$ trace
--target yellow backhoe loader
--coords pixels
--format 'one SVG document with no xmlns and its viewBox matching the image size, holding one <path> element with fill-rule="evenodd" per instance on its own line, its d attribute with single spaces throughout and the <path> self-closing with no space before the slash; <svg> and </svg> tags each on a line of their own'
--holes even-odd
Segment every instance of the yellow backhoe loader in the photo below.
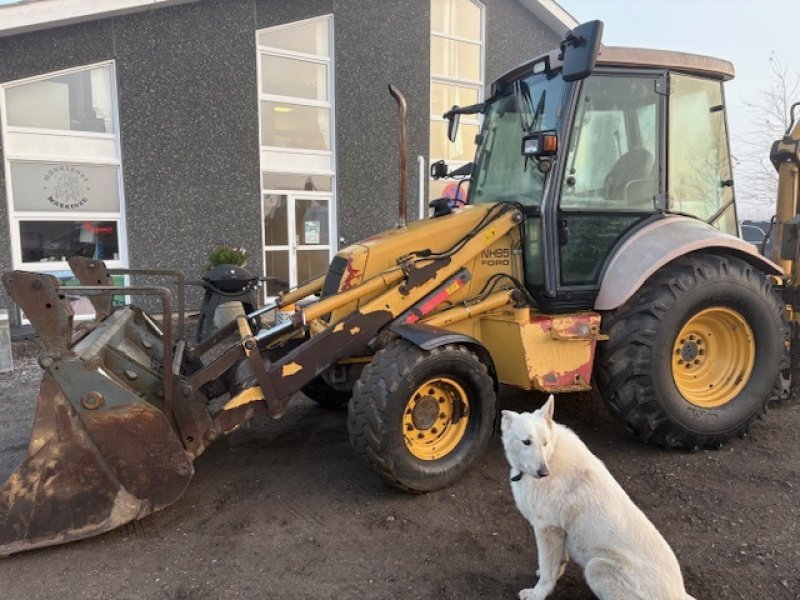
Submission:
<svg viewBox="0 0 800 600">
<path fill-rule="evenodd" d="M 723 90 L 734 69 L 726 61 L 688 54 L 600 46 L 602 23 L 594 21 L 569 32 L 558 49 L 527 62 L 494 81 L 485 103 L 449 110 L 450 136 L 456 138 L 460 114 L 482 114 L 475 161 L 450 174 L 443 162 L 432 166 L 433 176 L 469 178 L 468 205 L 454 210 L 447 200 L 436 200 L 434 217 L 405 224 L 405 180 L 401 174 L 401 225 L 338 251 L 325 275 L 232 322 L 196 344 L 184 336 L 183 276 L 178 272 L 110 270 L 101 261 L 76 257 L 69 262 L 82 287 L 64 289 L 49 275 L 15 271 L 4 274 L 3 284 L 39 334 L 45 349 L 39 361 L 44 371 L 27 458 L 0 488 L 0 555 L 93 536 L 168 506 L 180 497 L 193 475 L 193 461 L 212 442 L 259 413 L 279 419 L 298 390 L 327 406 L 347 405 L 349 434 L 355 451 L 390 484 L 415 493 L 451 485 L 485 449 L 493 430 L 498 385 L 553 393 L 597 389 L 630 431 L 644 441 L 677 448 L 717 447 L 733 436 L 744 436 L 770 403 L 788 397 L 798 358 L 792 349 L 800 220 L 797 215 L 800 126 L 795 124 L 771 152 L 780 176 L 775 263 L 738 237 Z M 177 312 L 170 289 L 158 286 L 113 287 L 112 275 L 171 276 L 176 280 Z M 93 323 L 74 329 L 66 293 L 88 295 L 97 311 Z M 112 308 L 113 296 L 157 296 L 162 314 L 178 316 L 158 321 L 136 305 Z M 298 303 L 289 319 L 273 319 L 276 310 Z"/>
</svg>

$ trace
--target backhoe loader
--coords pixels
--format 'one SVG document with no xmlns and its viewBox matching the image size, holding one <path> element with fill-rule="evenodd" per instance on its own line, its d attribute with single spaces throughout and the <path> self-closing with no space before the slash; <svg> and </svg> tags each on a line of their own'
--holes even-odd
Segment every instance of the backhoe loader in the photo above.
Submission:
<svg viewBox="0 0 800 600">
<path fill-rule="evenodd" d="M 193 462 L 211 442 L 259 414 L 279 419 L 298 390 L 327 405 L 347 404 L 349 437 L 356 452 L 390 484 L 413 493 L 434 490 L 455 482 L 478 458 L 492 435 L 499 384 L 551 393 L 597 390 L 630 431 L 641 440 L 675 448 L 718 447 L 733 436 L 744 436 L 769 404 L 787 397 L 799 360 L 792 348 L 800 220 L 797 216 L 800 126 L 795 124 L 771 152 L 780 176 L 775 263 L 738 237 L 722 83 L 734 76 L 730 62 L 690 54 L 600 46 L 601 22 L 576 27 L 557 48 L 499 77 L 484 103 L 449 110 L 450 136 L 456 139 L 460 114 L 481 114 L 475 161 L 449 175 L 469 177 L 468 205 L 454 210 L 446 200 L 434 202 L 434 217 L 405 223 L 405 181 L 401 173 L 400 226 L 339 250 L 324 275 L 241 317 L 196 344 L 184 334 L 184 282 L 181 272 L 108 269 L 102 261 L 74 256 L 69 262 L 82 287 L 63 289 L 47 274 L 13 271 L 3 275 L 3 284 L 39 334 L 45 349 L 38 361 L 44 371 L 27 458 L 0 488 L 0 555 L 90 537 L 165 507 L 179 499 L 193 475 Z M 112 275 L 168 276 L 176 280 L 177 312 L 170 288 L 158 286 L 113 287 Z M 74 328 L 66 293 L 88 295 L 97 313 L 94 322 Z M 161 300 L 161 320 L 136 305 L 113 307 L 113 297 L 154 296 Z M 275 311 L 298 303 L 288 319 L 274 319 Z M 433 164 L 433 176 L 449 176 L 446 164 Z M 405 100 L 392 88 L 403 116 Z"/>
</svg>

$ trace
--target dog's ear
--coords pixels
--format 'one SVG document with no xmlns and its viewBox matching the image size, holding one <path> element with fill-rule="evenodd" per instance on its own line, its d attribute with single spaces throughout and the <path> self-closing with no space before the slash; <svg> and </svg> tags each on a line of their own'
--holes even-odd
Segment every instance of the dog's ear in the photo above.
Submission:
<svg viewBox="0 0 800 600">
<path fill-rule="evenodd" d="M 501 410 L 501 431 L 506 431 L 510 429 L 513 419 L 518 416 L 518 413 L 508 410 Z"/>
<path fill-rule="evenodd" d="M 551 394 L 541 410 L 544 418 L 547 425 L 552 427 L 553 422 L 554 408 L 554 396 Z"/>
</svg>

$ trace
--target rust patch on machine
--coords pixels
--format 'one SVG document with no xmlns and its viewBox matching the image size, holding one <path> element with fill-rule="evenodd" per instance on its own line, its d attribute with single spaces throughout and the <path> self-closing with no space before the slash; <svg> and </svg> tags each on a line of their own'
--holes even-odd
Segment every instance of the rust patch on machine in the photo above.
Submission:
<svg viewBox="0 0 800 600">
<path fill-rule="evenodd" d="M 52 375 L 47 371 L 42 381 L 27 458 L 0 488 L 0 555 L 86 538 L 142 517 L 173 502 L 182 494 L 193 474 L 192 464 L 161 413 L 145 404 L 104 411 L 104 406 L 87 412 L 76 398 L 77 407 L 72 404 Z"/>
</svg>

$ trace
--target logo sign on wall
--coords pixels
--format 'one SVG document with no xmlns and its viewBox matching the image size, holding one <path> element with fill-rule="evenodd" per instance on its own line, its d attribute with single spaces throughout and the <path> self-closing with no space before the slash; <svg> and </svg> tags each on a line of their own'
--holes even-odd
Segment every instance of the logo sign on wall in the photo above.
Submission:
<svg viewBox="0 0 800 600">
<path fill-rule="evenodd" d="M 71 164 L 67 163 L 11 161 L 11 178 L 13 199 L 15 210 L 31 212 L 95 212 L 118 213 L 120 206 L 118 167 L 114 165 Z"/>
<path fill-rule="evenodd" d="M 91 189 L 89 178 L 86 173 L 76 166 L 68 165 L 59 165 L 51 167 L 44 175 L 44 189 L 47 194 L 47 200 L 56 207 L 62 209 L 78 209 L 89 202 L 88 194 Z"/>
</svg>

